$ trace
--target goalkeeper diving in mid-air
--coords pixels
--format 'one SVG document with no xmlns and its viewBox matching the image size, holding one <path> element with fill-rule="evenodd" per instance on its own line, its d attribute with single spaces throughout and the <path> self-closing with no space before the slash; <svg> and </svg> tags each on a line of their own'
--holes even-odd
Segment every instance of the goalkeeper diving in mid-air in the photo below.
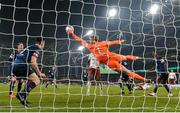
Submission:
<svg viewBox="0 0 180 113">
<path fill-rule="evenodd" d="M 74 30 L 72 26 L 68 25 L 66 28 L 66 33 L 76 40 L 77 41 L 81 43 L 84 47 L 88 48 L 88 50 L 92 53 L 99 63 L 105 64 L 106 65 L 113 70 L 119 73 L 122 72 L 135 79 L 147 82 L 151 81 L 150 80 L 143 77 L 133 72 L 132 72 L 122 65 L 120 63 L 121 61 L 128 60 L 132 61 L 134 60 L 141 59 L 141 57 L 129 55 L 120 55 L 113 52 L 110 52 L 108 48 L 112 45 L 122 44 L 123 43 L 127 41 L 123 40 L 107 41 L 105 41 L 99 42 L 99 36 L 91 36 L 90 39 L 90 43 L 88 43 L 84 40 L 75 34 L 74 35 Z"/>
</svg>

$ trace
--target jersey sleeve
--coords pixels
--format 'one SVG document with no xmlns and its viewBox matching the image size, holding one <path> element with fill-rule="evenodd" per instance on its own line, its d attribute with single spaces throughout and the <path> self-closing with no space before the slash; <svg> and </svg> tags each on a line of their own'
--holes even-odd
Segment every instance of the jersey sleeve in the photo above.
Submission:
<svg viewBox="0 0 180 113">
<path fill-rule="evenodd" d="M 84 40 L 75 34 L 70 35 L 77 41 L 81 43 L 83 45 L 81 46 L 88 47 L 88 43 Z"/>
<path fill-rule="evenodd" d="M 32 56 L 34 56 L 38 58 L 40 54 L 38 50 L 34 50 L 36 51 L 33 51 Z"/>
</svg>

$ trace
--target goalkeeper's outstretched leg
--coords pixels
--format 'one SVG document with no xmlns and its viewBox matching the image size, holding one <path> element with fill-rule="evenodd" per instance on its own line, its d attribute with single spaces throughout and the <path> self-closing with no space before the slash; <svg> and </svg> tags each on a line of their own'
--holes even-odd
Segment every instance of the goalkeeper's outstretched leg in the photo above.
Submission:
<svg viewBox="0 0 180 113">
<path fill-rule="evenodd" d="M 122 65 L 117 62 L 118 61 L 113 60 L 109 60 L 107 65 L 109 65 L 107 66 L 119 73 L 121 73 L 121 71 L 128 75 L 129 76 L 135 79 L 142 80 L 142 81 L 146 81 L 147 80 L 143 77 L 133 72 L 132 72 Z"/>
</svg>

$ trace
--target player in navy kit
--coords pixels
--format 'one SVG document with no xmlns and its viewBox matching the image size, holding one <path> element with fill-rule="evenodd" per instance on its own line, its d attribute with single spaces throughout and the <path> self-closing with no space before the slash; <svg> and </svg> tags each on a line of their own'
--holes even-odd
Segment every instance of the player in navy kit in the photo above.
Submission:
<svg viewBox="0 0 180 113">
<path fill-rule="evenodd" d="M 25 89 L 21 92 L 16 95 L 16 98 L 25 106 L 27 106 L 27 96 L 31 90 L 35 88 L 40 82 L 39 76 L 40 78 L 45 76 L 45 74 L 41 72 L 37 64 L 37 60 L 39 57 L 40 53 L 44 47 L 45 41 L 44 42 L 43 38 L 37 38 L 36 41 L 37 42 L 33 45 L 29 46 L 22 51 L 21 53 L 17 55 L 14 63 L 13 74 L 20 78 L 27 78 L 27 83 Z"/>
<path fill-rule="evenodd" d="M 9 70 L 10 74 L 9 72 L 10 78 L 10 86 L 9 91 L 10 89 L 9 94 L 10 97 L 15 97 L 15 94 L 14 96 L 13 91 L 15 86 L 16 80 L 18 81 L 18 85 L 17 92 L 20 92 L 22 85 L 22 81 L 23 83 L 22 79 L 20 79 L 16 78 L 16 77 L 12 72 L 13 65 L 12 67 L 12 65 L 18 53 L 19 54 L 22 50 L 23 52 L 24 46 L 25 45 L 21 42 L 19 42 L 17 46 L 17 49 L 10 55 L 9 60 L 10 61 Z"/>
<path fill-rule="evenodd" d="M 157 70 L 158 78 L 157 78 L 153 93 L 148 94 L 151 96 L 156 96 L 157 91 L 158 89 L 158 85 L 162 82 L 163 85 L 166 89 L 168 93 L 168 96 L 173 96 L 168 85 L 167 86 L 168 78 L 168 71 L 167 73 L 168 69 L 166 60 L 159 56 L 160 55 L 155 55 L 154 53 L 154 57 L 158 60 L 156 62 L 157 66 Z"/>
<path fill-rule="evenodd" d="M 88 67 L 85 67 L 83 70 L 82 74 L 82 78 L 81 87 L 88 81 L 88 72 L 87 74 Z M 87 65 L 86 64 L 86 66 L 87 66 Z"/>
<path fill-rule="evenodd" d="M 53 66 L 48 72 L 48 80 L 46 84 L 46 89 L 49 84 L 54 84 L 57 89 L 56 78 L 55 80 L 56 70 L 57 72 L 56 66 Z"/>
<path fill-rule="evenodd" d="M 134 82 L 132 78 L 125 74 L 122 74 L 119 79 L 118 81 L 119 83 L 120 88 L 122 89 L 120 94 L 123 95 L 125 94 L 125 90 L 124 92 L 125 89 L 124 86 L 126 85 L 129 91 L 129 94 L 132 94 L 133 89 L 134 85 L 133 82 Z M 128 70 L 129 68 L 127 62 L 122 62 L 122 65 L 126 67 Z"/>
</svg>

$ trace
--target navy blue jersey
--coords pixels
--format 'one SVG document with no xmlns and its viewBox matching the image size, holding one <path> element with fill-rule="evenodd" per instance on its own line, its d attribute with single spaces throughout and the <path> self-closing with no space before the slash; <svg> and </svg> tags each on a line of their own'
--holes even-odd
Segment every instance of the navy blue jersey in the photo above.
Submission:
<svg viewBox="0 0 180 113">
<path fill-rule="evenodd" d="M 36 45 L 32 45 L 24 49 L 24 51 L 20 52 L 22 53 L 17 54 L 13 67 L 13 74 L 17 76 L 18 77 L 23 77 L 23 78 L 28 76 L 32 74 L 33 72 L 34 74 L 34 71 L 29 64 L 31 61 L 31 57 L 33 56 L 38 57 L 40 54 L 41 49 Z"/>
<path fill-rule="evenodd" d="M 48 78 L 54 78 L 55 74 L 55 68 L 54 70 L 52 69 L 48 71 Z"/>
<path fill-rule="evenodd" d="M 36 45 L 32 45 L 24 49 L 24 51 L 22 51 L 19 55 L 18 53 L 15 60 L 15 64 L 17 64 L 22 63 L 20 64 L 26 63 L 30 63 L 31 62 L 31 58 L 32 56 L 39 57 L 41 49 Z"/>
<path fill-rule="evenodd" d="M 157 59 L 157 68 L 158 72 L 167 72 L 167 65 L 165 60 L 163 59 Z M 164 60 L 164 62 L 161 62 L 161 60 Z"/>
</svg>

